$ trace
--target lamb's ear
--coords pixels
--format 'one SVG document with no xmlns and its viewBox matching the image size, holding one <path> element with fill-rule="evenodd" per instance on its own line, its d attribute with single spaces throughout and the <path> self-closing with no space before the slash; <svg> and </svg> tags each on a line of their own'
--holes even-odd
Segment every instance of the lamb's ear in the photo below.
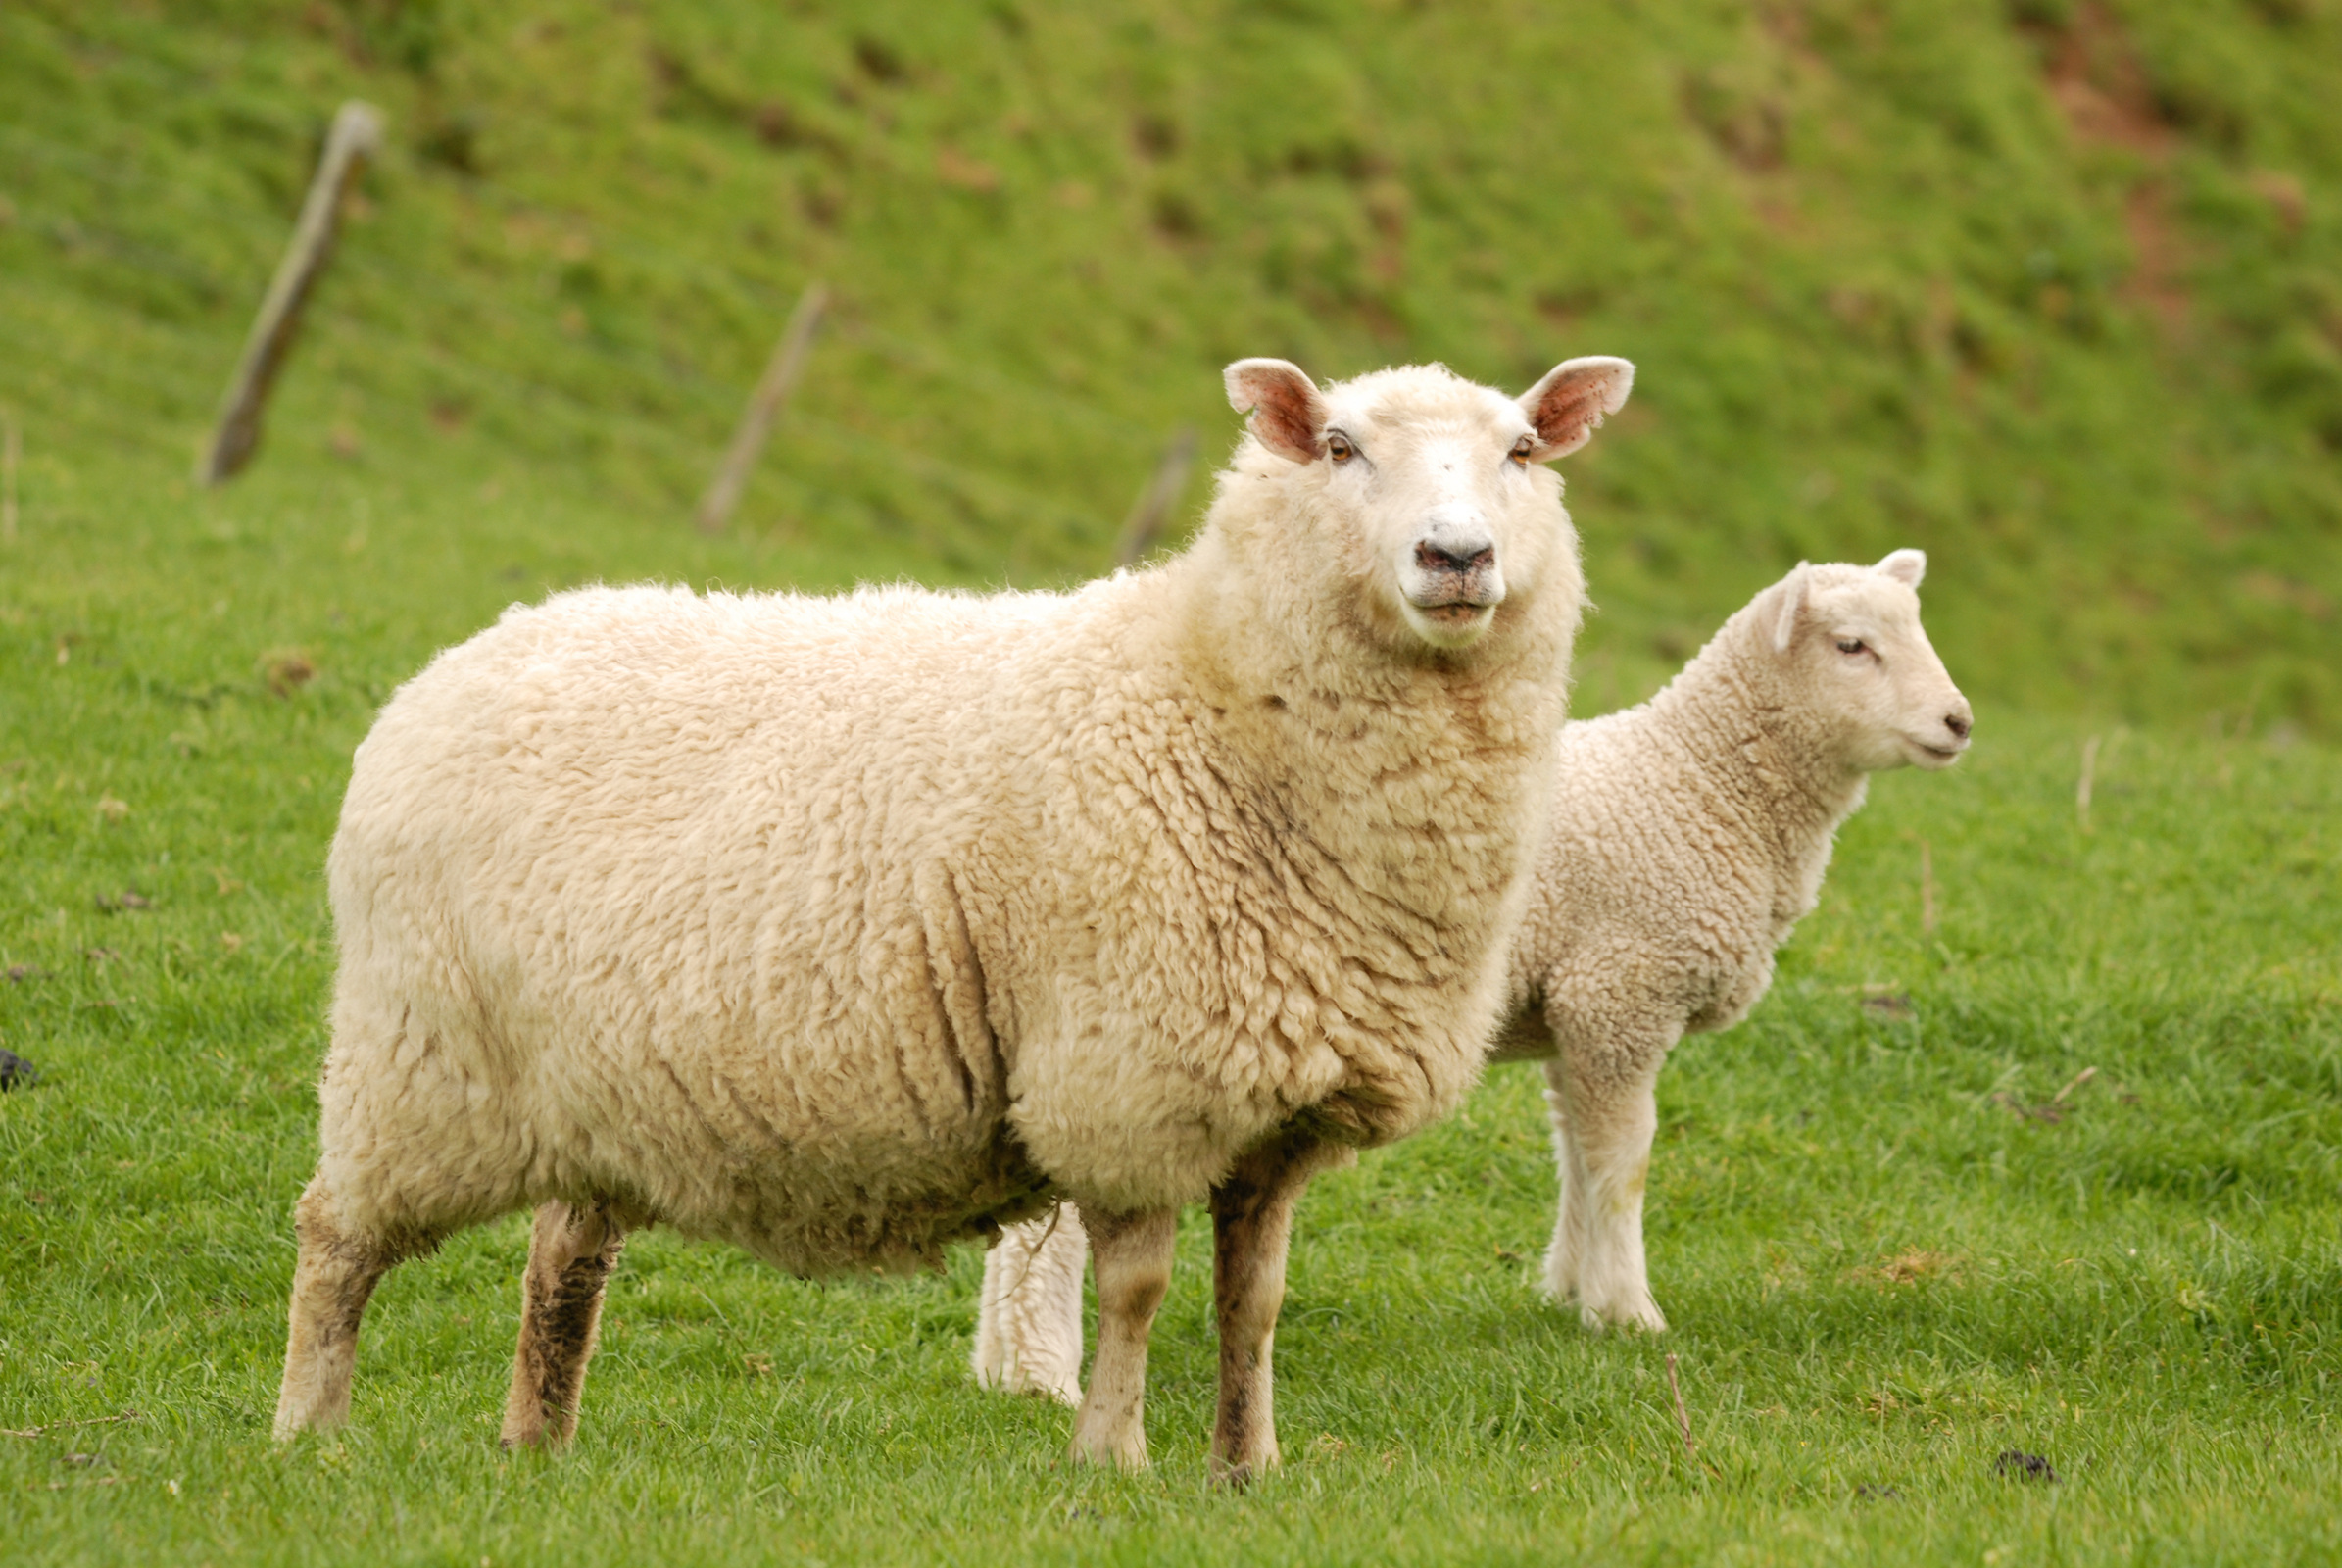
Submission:
<svg viewBox="0 0 2342 1568">
<path fill-rule="evenodd" d="M 1916 589 L 1924 578 L 1927 566 L 1926 553 L 1915 548 L 1898 549 L 1879 562 L 1874 569 Z"/>
<path fill-rule="evenodd" d="M 1793 642 L 1797 624 L 1807 599 L 1810 575 L 1810 564 L 1802 560 L 1776 590 L 1780 596 L 1780 603 L 1776 608 L 1772 638 L 1776 653 L 1786 653 Z"/>
<path fill-rule="evenodd" d="M 1627 402 L 1635 377 L 1635 366 L 1622 359 L 1598 356 L 1570 359 L 1552 369 L 1518 400 L 1541 443 L 1530 456 L 1538 463 L 1561 458 L 1583 447 L 1606 415 L 1615 413 Z"/>
<path fill-rule="evenodd" d="M 1323 453 L 1327 408 L 1315 384 L 1298 367 L 1280 359 L 1256 358 L 1238 361 L 1225 368 L 1224 378 L 1229 400 L 1238 411 L 1251 413 L 1250 429 L 1266 448 L 1295 463 L 1310 463 Z"/>
</svg>

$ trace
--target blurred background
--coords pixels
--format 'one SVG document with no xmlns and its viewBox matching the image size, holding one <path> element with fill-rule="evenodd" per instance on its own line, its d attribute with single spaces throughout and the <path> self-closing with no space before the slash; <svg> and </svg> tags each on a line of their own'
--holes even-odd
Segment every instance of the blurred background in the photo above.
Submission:
<svg viewBox="0 0 2342 1568">
<path fill-rule="evenodd" d="M 1323 378 L 1422 359 L 1516 390 L 1569 355 L 1623 354 L 1640 367 L 1634 404 L 1565 468 L 1598 604 L 1580 662 L 1581 712 L 1645 696 L 1752 592 L 1794 563 L 1927 549 L 1929 626 L 1989 729 L 1995 709 L 2290 738 L 2342 732 L 2342 4 L 2335 0 L 1817 0 L 1415 4 L 1402 0 L 752 3 L 747 0 L 15 0 L 0 9 L 0 402 L 19 430 L 16 636 L 105 639 L 113 605 L 223 632 L 222 667 L 280 686 L 362 663 L 365 699 L 514 599 L 602 575 L 823 589 L 866 577 L 1045 587 L 1110 569 L 1123 521 L 1180 429 L 1201 433 L 1166 540 L 1191 527 L 1235 430 L 1218 368 L 1242 355 L 1287 356 Z M 379 105 L 387 141 L 359 183 L 248 474 L 214 492 L 189 475 L 339 103 Z M 793 304 L 818 278 L 833 299 L 795 396 L 724 533 L 704 538 L 691 515 Z"/>
</svg>

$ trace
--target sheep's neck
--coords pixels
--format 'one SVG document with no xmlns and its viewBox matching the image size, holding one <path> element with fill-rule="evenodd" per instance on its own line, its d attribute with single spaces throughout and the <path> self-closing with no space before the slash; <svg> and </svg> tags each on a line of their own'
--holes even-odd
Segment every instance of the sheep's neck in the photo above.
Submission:
<svg viewBox="0 0 2342 1568">
<path fill-rule="evenodd" d="M 1777 673 L 1772 647 L 1737 616 L 1651 704 L 1652 716 L 1677 740 L 1683 765 L 1704 780 L 1708 791 L 1741 819 L 1744 829 L 1770 849 L 1779 869 L 1789 882 L 1803 883 L 1818 858 L 1826 859 L 1835 831 L 1863 802 L 1868 775 L 1849 765 Z"/>
<path fill-rule="evenodd" d="M 1397 660 L 1323 606 L 1292 617 L 1266 612 L 1244 580 L 1213 569 L 1223 564 L 1208 543 L 1167 569 L 1184 573 L 1176 656 L 1186 683 L 1212 708 L 1229 766 L 1264 789 L 1277 805 L 1279 837 L 1315 845 L 1348 876 L 1418 910 L 1458 914 L 1511 881 L 1516 859 L 1503 845 L 1533 829 L 1542 808 L 1539 760 L 1547 755 L 1565 697 L 1558 682 L 1522 679 L 1540 663 L 1565 659 L 1574 605 L 1536 606 L 1502 659 L 1468 671 Z M 1442 765 L 1476 771 L 1480 788 L 1417 791 L 1390 783 Z M 1391 852 L 1392 841 L 1418 846 L 1428 835 L 1449 843 L 1460 858 L 1452 873 L 1427 877 L 1424 856 Z M 1509 771 L 1519 783 L 1517 793 L 1498 784 Z"/>
</svg>

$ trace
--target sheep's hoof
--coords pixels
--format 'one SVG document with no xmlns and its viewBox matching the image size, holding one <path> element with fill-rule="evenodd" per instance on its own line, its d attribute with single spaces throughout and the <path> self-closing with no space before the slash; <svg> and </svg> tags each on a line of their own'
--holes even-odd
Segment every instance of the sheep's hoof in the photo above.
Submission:
<svg viewBox="0 0 2342 1568">
<path fill-rule="evenodd" d="M 1100 1468 L 1111 1467 L 1130 1472 L 1149 1469 L 1149 1461 L 1143 1435 L 1134 1442 L 1119 1443 L 1091 1441 L 1078 1434 L 1067 1450 L 1069 1460 L 1077 1466 L 1095 1465 Z"/>
<path fill-rule="evenodd" d="M 1279 1455 L 1273 1453 L 1237 1463 L 1230 1463 L 1215 1455 L 1211 1464 L 1213 1486 L 1235 1493 L 1243 1493 L 1252 1482 L 1265 1476 L 1280 1465 Z"/>
</svg>

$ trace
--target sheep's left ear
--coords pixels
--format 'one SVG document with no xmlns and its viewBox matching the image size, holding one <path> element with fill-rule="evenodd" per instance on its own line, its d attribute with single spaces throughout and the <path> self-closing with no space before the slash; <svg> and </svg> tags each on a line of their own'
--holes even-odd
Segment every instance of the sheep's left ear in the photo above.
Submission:
<svg viewBox="0 0 2342 1568">
<path fill-rule="evenodd" d="M 1777 608 L 1772 640 L 1776 653 L 1786 653 L 1793 642 L 1797 624 L 1807 599 L 1810 575 L 1810 564 L 1802 560 L 1792 571 L 1777 588 L 1781 600 Z"/>
<path fill-rule="evenodd" d="M 1540 463 L 1561 458 L 1585 446 L 1605 416 L 1616 413 L 1629 398 L 1635 375 L 1635 366 L 1623 359 L 1596 356 L 1572 359 L 1556 367 L 1517 400 L 1535 430 L 1539 444 L 1530 456 Z"/>
<path fill-rule="evenodd" d="M 1231 405 L 1240 412 L 1249 412 L 1251 433 L 1269 450 L 1297 464 L 1311 463 L 1323 453 L 1327 407 L 1314 382 L 1297 367 L 1282 359 L 1256 358 L 1235 362 L 1224 369 L 1224 383 Z"/>
<path fill-rule="evenodd" d="M 1879 562 L 1874 569 L 1916 589 L 1924 577 L 1927 566 L 1926 553 L 1915 548 L 1898 549 Z"/>
</svg>

